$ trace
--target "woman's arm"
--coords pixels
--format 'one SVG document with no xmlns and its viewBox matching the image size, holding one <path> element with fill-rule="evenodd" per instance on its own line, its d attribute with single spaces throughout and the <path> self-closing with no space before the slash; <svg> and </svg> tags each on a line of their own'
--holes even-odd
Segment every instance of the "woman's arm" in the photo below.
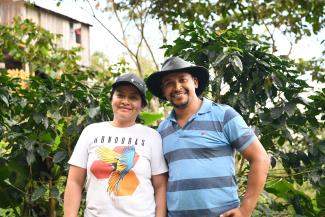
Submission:
<svg viewBox="0 0 325 217">
<path fill-rule="evenodd" d="M 69 169 L 69 172 L 66 186 L 64 196 L 64 217 L 77 217 L 78 215 L 82 193 L 83 188 L 86 176 L 86 169 L 78 167 L 71 165 Z"/>
<path fill-rule="evenodd" d="M 162 173 L 164 174 L 153 175 L 152 177 L 152 181 L 154 189 L 155 194 L 156 212 L 156 217 L 166 217 L 167 215 L 166 197 L 167 181 L 167 173 Z"/>
</svg>

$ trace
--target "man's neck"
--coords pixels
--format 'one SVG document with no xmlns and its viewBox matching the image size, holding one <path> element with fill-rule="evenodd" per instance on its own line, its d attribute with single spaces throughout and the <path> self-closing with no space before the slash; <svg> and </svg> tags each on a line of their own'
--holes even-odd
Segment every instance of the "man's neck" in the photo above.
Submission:
<svg viewBox="0 0 325 217">
<path fill-rule="evenodd" d="M 194 114 L 197 113 L 201 106 L 202 102 L 202 100 L 197 97 L 197 98 L 194 99 L 187 107 L 183 108 L 174 108 L 176 119 L 179 125 L 179 126 L 183 127 L 187 122 L 190 117 Z"/>
</svg>

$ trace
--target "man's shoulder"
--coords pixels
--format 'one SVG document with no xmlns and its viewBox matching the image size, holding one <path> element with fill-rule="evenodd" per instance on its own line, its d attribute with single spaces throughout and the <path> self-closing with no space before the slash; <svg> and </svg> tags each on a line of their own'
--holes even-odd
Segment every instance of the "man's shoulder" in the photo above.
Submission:
<svg viewBox="0 0 325 217">
<path fill-rule="evenodd" d="M 169 126 L 169 122 L 170 122 L 169 118 L 164 119 L 162 122 L 161 121 L 157 129 L 158 132 L 160 132 L 167 128 Z"/>
<path fill-rule="evenodd" d="M 210 101 L 210 108 L 208 109 L 210 112 L 211 113 L 206 113 L 210 119 L 218 121 L 222 121 L 226 122 L 234 117 L 238 116 L 239 114 L 234 108 L 227 104 L 218 103 L 216 102 Z"/>
<path fill-rule="evenodd" d="M 228 111 L 235 111 L 235 109 L 229 105 L 227 104 L 223 104 L 215 102 L 212 101 L 211 105 L 211 109 L 214 113 L 215 112 L 221 113 L 219 112 L 226 113 Z"/>
<path fill-rule="evenodd" d="M 203 104 L 204 102 L 205 106 L 209 106 L 214 109 L 222 109 L 226 110 L 233 107 L 230 106 L 230 105 L 222 103 L 219 103 L 207 98 L 203 98 Z"/>
</svg>

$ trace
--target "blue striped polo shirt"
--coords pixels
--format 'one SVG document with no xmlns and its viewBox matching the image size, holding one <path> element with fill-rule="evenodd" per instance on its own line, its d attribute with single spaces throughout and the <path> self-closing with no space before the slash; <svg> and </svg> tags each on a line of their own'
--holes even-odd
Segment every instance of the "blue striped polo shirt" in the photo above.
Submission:
<svg viewBox="0 0 325 217">
<path fill-rule="evenodd" d="M 238 197 L 235 176 L 235 150 L 242 151 L 250 145 L 256 137 L 254 132 L 249 128 L 241 116 L 230 106 L 221 104 L 217 104 L 207 99 L 203 99 L 203 102 L 198 112 L 191 117 L 182 129 L 178 125 L 173 112 L 159 125 L 158 130 L 162 137 L 163 141 L 163 152 L 169 168 L 169 174 L 167 194 L 168 217 L 213 217 L 217 216 L 225 211 L 239 206 L 240 202 Z"/>
</svg>

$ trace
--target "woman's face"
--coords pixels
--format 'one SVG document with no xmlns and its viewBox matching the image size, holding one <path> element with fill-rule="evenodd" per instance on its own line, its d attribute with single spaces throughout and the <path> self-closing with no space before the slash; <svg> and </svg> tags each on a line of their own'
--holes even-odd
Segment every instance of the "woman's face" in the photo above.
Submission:
<svg viewBox="0 0 325 217">
<path fill-rule="evenodd" d="M 135 122 L 136 118 L 140 112 L 142 107 L 142 100 L 140 95 L 136 88 L 132 85 L 128 84 L 120 84 L 116 89 L 113 94 L 112 101 L 112 107 L 114 115 L 114 121 L 116 121 L 124 123 L 131 123 Z"/>
</svg>

